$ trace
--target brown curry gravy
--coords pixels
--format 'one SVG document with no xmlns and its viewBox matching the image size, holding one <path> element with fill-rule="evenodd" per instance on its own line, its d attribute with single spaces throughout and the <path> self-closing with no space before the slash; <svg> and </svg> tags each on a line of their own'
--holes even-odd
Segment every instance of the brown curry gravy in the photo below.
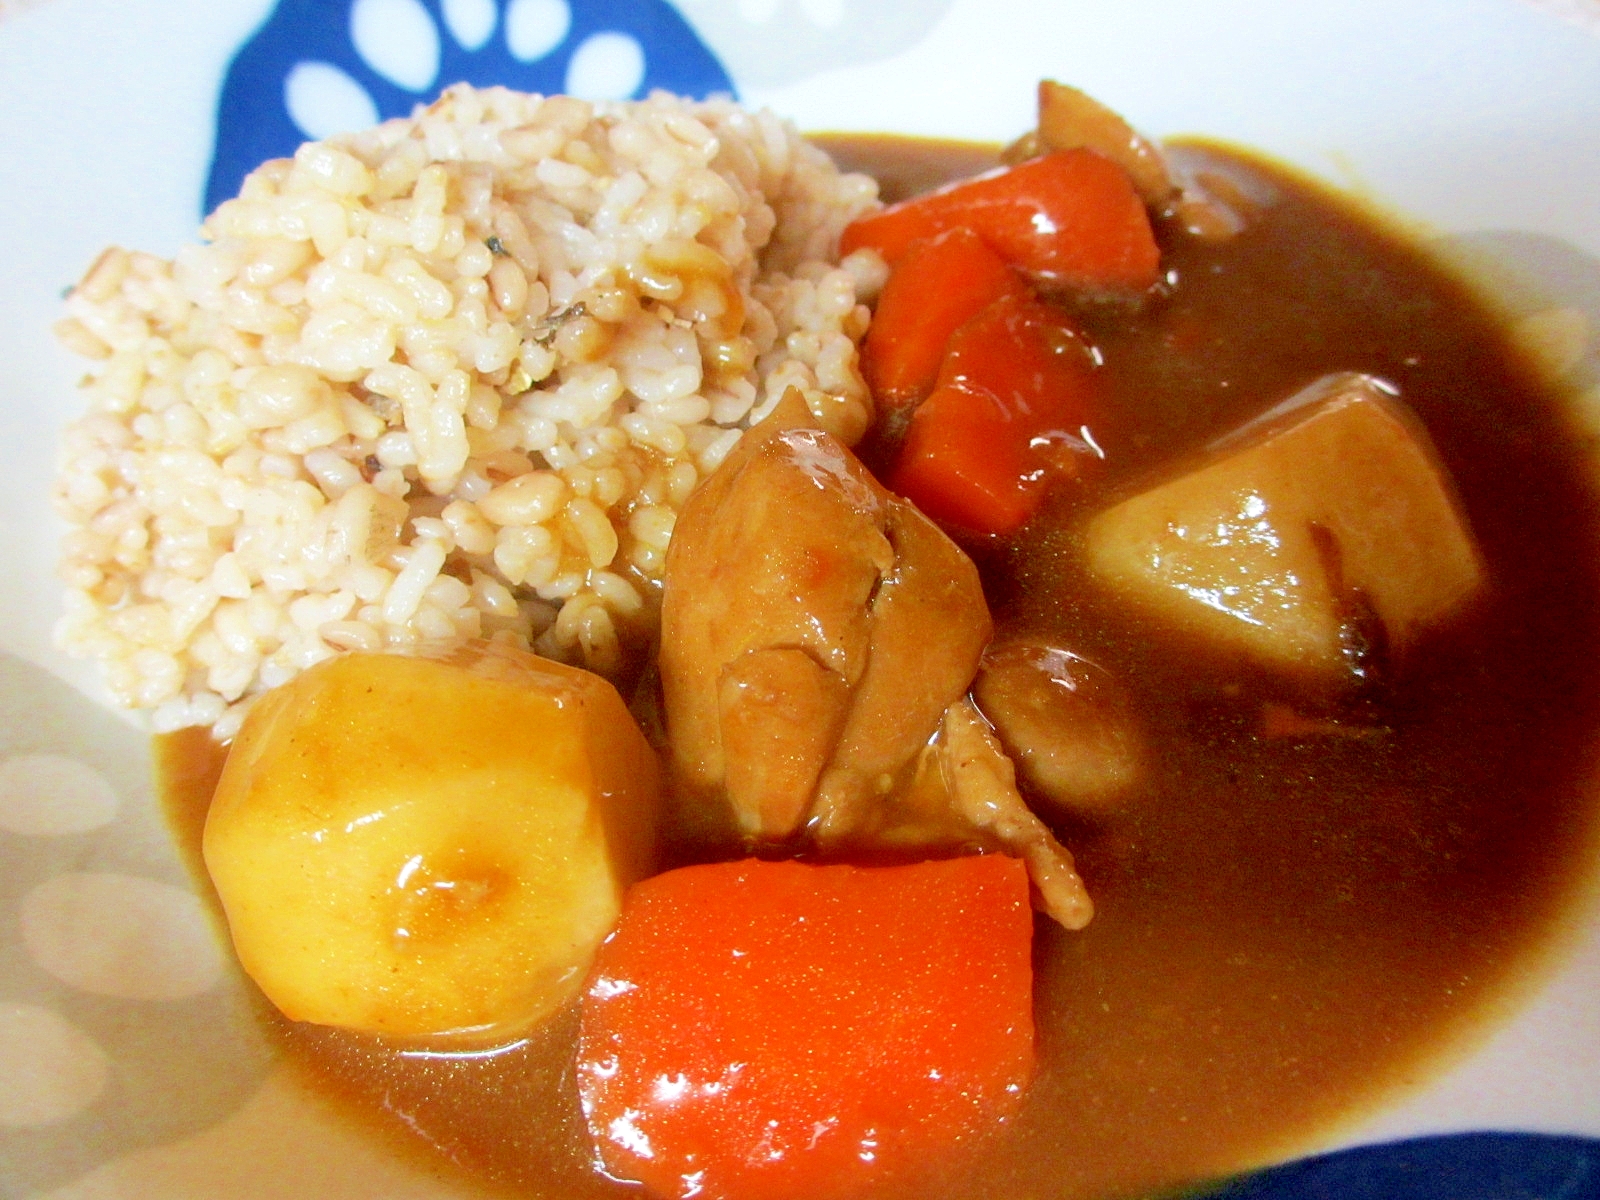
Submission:
<svg viewBox="0 0 1600 1200">
<path fill-rule="evenodd" d="M 1292 1151 L 1425 1073 L 1535 975 L 1595 856 L 1594 759 L 1600 704 L 1593 663 L 1600 661 L 1600 510 L 1582 442 L 1558 403 L 1464 288 L 1364 215 L 1280 169 L 1230 150 L 1194 144 L 1176 152 L 1186 169 L 1217 172 L 1258 203 L 1246 234 L 1216 245 L 1160 231 L 1175 286 L 1139 317 L 1108 309 L 1083 314 L 1124 419 L 1100 432 L 1109 462 L 1095 502 L 1329 371 L 1362 370 L 1390 380 L 1424 421 L 1455 479 L 1492 571 L 1492 597 L 1422 648 L 1389 685 L 1353 701 L 1310 701 L 1312 714 L 1360 731 L 1358 736 L 1263 737 L 1263 704 L 1306 699 L 1154 630 L 1138 628 L 1077 585 L 1072 520 L 1091 500 L 1065 489 L 1042 518 L 1013 542 L 970 545 L 983 570 L 1000 631 L 1042 632 L 1113 671 L 1132 687 L 1155 763 L 1151 782 L 1117 814 L 1100 820 L 1054 818 L 1098 904 L 1094 923 L 1076 935 L 1039 920 L 1035 954 L 1041 1071 L 1022 1116 L 929 1196 L 1107 1198 L 1195 1184 Z M 571 1015 L 527 1044 L 491 1058 L 406 1057 L 361 1037 L 285 1023 L 262 1002 L 263 1019 L 306 1075 L 400 1145 L 501 1193 L 574 1197 L 624 1194 L 593 1171 L 573 1091 Z M 981 165 L 993 151 L 900 139 L 827 139 L 847 166 L 883 170 L 894 193 Z M 175 826 L 193 853 L 216 764 L 206 738 L 168 738 L 159 756 Z"/>
</svg>

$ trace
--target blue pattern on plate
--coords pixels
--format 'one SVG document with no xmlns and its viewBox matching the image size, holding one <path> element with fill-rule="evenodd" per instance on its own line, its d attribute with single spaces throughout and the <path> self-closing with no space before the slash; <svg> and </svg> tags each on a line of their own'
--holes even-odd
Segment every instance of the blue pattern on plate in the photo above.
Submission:
<svg viewBox="0 0 1600 1200">
<path fill-rule="evenodd" d="M 696 97 L 735 92 L 729 74 L 688 24 L 665 0 L 280 0 L 270 16 L 233 57 L 219 96 L 214 152 L 203 201 L 205 213 L 236 193 L 246 174 L 267 159 L 291 155 L 303 141 L 334 131 L 339 113 L 330 114 L 325 129 L 306 117 L 306 105 L 292 111 L 290 81 L 300 68 L 299 81 L 323 85 L 318 96 L 343 101 L 342 113 L 381 119 L 406 115 L 449 83 L 502 84 L 541 93 L 566 92 L 574 70 L 593 84 L 595 60 L 611 59 L 609 79 L 635 85 L 616 96 L 639 96 L 658 88 Z M 603 93 L 607 63 L 601 61 L 598 81 Z"/>
<path fill-rule="evenodd" d="M 1348 1150 L 1282 1165 L 1235 1182 L 1219 1192 L 1214 1200 L 1595 1200 L 1600 1197 L 1600 1138 L 1486 1132 L 1439 1136 Z"/>
</svg>

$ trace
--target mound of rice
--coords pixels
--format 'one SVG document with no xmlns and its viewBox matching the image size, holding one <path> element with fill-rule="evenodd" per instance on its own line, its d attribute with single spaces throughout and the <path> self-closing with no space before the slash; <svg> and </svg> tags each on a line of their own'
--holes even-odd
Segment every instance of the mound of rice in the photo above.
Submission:
<svg viewBox="0 0 1600 1200">
<path fill-rule="evenodd" d="M 616 673 L 652 637 L 666 544 L 686 496 L 790 385 L 800 387 L 826 427 L 853 443 L 871 416 L 856 353 L 882 269 L 874 255 L 835 262 L 841 228 L 877 200 L 871 180 L 841 173 L 781 120 L 724 103 L 661 97 L 604 105 L 461 86 L 411 118 L 317 144 L 258 169 L 174 261 L 109 249 L 70 295 L 59 336 L 94 363 L 85 385 L 91 409 L 66 431 L 55 500 L 70 524 L 61 570 L 69 592 L 58 641 L 72 653 L 97 659 L 118 702 L 150 711 L 157 730 L 204 724 L 229 737 L 250 698 L 338 651 L 411 648 L 478 637 L 507 638 L 549 656 Z"/>
</svg>

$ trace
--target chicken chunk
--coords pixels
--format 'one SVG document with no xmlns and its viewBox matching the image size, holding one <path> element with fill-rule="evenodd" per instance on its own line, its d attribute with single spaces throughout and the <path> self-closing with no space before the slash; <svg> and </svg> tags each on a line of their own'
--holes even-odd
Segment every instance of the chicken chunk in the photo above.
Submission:
<svg viewBox="0 0 1600 1200">
<path fill-rule="evenodd" d="M 963 699 L 946 711 L 937 748 L 954 814 L 975 831 L 990 834 L 1007 851 L 1024 860 L 1037 896 L 1037 906 L 1068 930 L 1081 929 L 1090 922 L 1094 908 L 1070 852 L 1058 842 L 1047 826 L 1028 808 L 1015 784 L 1015 768 L 986 722 L 969 700 Z"/>
<path fill-rule="evenodd" d="M 1123 168 L 1145 204 L 1155 214 L 1176 216 L 1188 233 L 1206 240 L 1223 240 L 1238 233 L 1245 224 L 1245 215 L 1252 207 L 1223 177 L 1189 178 L 1174 174 L 1159 144 L 1141 134 L 1113 110 L 1074 87 L 1046 79 L 1039 84 L 1037 128 L 1006 148 L 1001 158 L 1012 164 L 1044 153 L 1087 147 Z"/>
<path fill-rule="evenodd" d="M 1076 88 L 1045 79 L 1039 84 L 1037 135 L 1041 150 L 1055 151 L 1084 146 L 1101 154 L 1124 169 L 1148 207 L 1160 213 L 1171 203 L 1177 191 L 1159 146 L 1131 127 L 1120 115 Z"/>
<path fill-rule="evenodd" d="M 863 824 L 849 834 L 848 845 L 869 844 L 898 856 L 983 852 L 1008 854 L 1023 861 L 1028 870 L 1036 907 L 1069 930 L 1083 928 L 1093 916 L 1093 906 L 1071 854 L 1028 806 L 1016 785 L 1016 769 L 987 721 L 964 696 L 946 710 L 936 735 L 921 749 L 904 785 L 863 817 Z"/>
<path fill-rule="evenodd" d="M 1113 807 L 1141 782 L 1148 757 L 1130 703 L 1116 679 L 1107 670 L 1076 654 L 1043 641 L 1018 639 L 988 647 L 973 686 L 973 697 L 1033 793 L 1065 808 L 1089 812 Z"/>
<path fill-rule="evenodd" d="M 667 559 L 659 663 L 677 787 L 707 805 L 725 801 L 747 843 L 796 843 L 834 857 L 866 848 L 933 853 L 980 850 L 1011 853 L 1026 863 L 1041 907 L 1067 928 L 1082 928 L 1093 911 L 1072 859 L 1017 793 L 1014 766 L 966 694 L 993 628 L 973 561 L 912 506 L 883 489 L 841 443 L 819 429 L 799 394 L 790 393 L 689 500 L 674 532 Z"/>
<path fill-rule="evenodd" d="M 963 552 L 913 507 L 884 490 L 838 440 L 821 430 L 798 392 L 790 392 L 767 420 L 750 432 L 686 505 L 673 534 L 665 576 L 660 667 L 675 772 L 680 784 L 699 794 L 725 796 L 745 837 L 758 842 L 783 842 L 809 823 L 827 837 L 853 827 L 875 796 L 885 794 L 938 727 L 946 708 L 965 693 L 992 627 L 975 568 Z"/>
</svg>

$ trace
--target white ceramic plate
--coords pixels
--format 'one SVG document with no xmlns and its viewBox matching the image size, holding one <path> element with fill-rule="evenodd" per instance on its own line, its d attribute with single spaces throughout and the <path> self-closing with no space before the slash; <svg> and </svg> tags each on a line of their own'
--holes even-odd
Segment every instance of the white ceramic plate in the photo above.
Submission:
<svg viewBox="0 0 1600 1200">
<path fill-rule="evenodd" d="M 1600 410 L 1600 0 L 1328 0 L 1311 6 L 1255 0 L 680 0 L 523 0 L 0 0 L 0 507 L 0 874 L 0 1197 L 440 1197 L 440 1187 L 335 1120 L 276 1071 L 237 1000 L 241 992 L 152 810 L 143 735 L 99 706 L 93 674 L 53 652 L 55 523 L 46 502 L 58 429 L 77 409 L 72 361 L 48 336 L 60 293 L 109 242 L 169 255 L 192 236 L 207 191 L 226 191 L 255 157 L 289 152 L 295 140 L 404 111 L 455 78 L 603 95 L 656 85 L 698 91 L 728 87 L 813 129 L 886 130 L 1003 140 L 1031 123 L 1032 82 L 1043 75 L 1074 81 L 1156 135 L 1198 131 L 1258 147 L 1418 219 L 1469 257 L 1494 265 L 1518 309 L 1562 305 L 1587 346 L 1573 378 Z M 1313 1151 L 1430 1133 L 1501 1130 L 1600 1136 L 1600 895 L 1574 913 L 1561 950 L 1506 1021 L 1436 1074 Z M 1544 1173 L 1518 1195 L 1592 1195 L 1600 1191 L 1600 1142 L 1479 1140 L 1335 1161 L 1338 1195 L 1495 1196 L 1492 1170 Z M 1309 1195 L 1335 1176 L 1303 1174 L 1250 1184 L 1252 1195 Z M 1396 1163 L 1417 1190 L 1394 1191 Z"/>
</svg>

